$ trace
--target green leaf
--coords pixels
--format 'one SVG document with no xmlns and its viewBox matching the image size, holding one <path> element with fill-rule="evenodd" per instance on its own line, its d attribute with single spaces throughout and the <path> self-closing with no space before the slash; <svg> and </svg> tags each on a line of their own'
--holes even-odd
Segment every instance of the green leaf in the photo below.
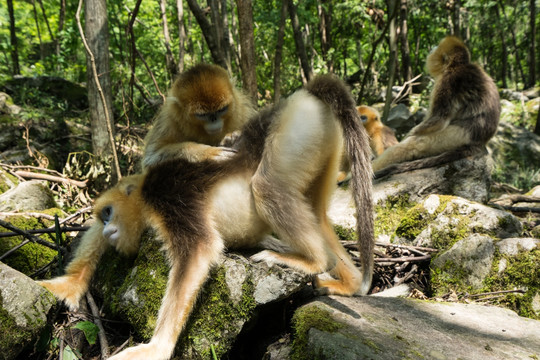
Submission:
<svg viewBox="0 0 540 360">
<path fill-rule="evenodd" d="M 63 354 L 63 359 L 66 360 L 78 360 L 78 358 L 73 349 L 68 345 L 64 347 Z"/>
<path fill-rule="evenodd" d="M 97 337 L 99 330 L 98 326 L 93 323 L 89 321 L 81 321 L 74 326 L 74 328 L 81 330 L 84 334 L 86 338 L 86 339 L 90 345 L 94 345 L 96 343 Z"/>
</svg>

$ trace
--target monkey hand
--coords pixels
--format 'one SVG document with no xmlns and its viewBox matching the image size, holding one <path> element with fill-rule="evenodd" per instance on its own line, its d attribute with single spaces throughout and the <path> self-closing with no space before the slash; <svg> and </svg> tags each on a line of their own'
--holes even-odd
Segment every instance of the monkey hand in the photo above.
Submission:
<svg viewBox="0 0 540 360">
<path fill-rule="evenodd" d="M 231 148 L 235 148 L 238 143 L 238 139 L 240 138 L 241 132 L 240 130 L 237 130 L 230 133 L 226 134 L 222 141 L 221 141 L 219 145 L 222 146 Z"/>
<path fill-rule="evenodd" d="M 264 262 L 270 267 L 271 267 L 275 264 L 276 264 L 280 263 L 276 257 L 277 253 L 271 250 L 263 250 L 251 256 L 250 259 L 251 260 L 255 262 Z"/>
<path fill-rule="evenodd" d="M 71 311 L 77 310 L 79 306 L 79 302 L 81 298 L 87 290 L 87 285 L 85 284 L 77 283 L 75 279 L 70 276 L 62 276 L 49 280 L 37 281 L 38 284 L 44 287 L 54 294 L 58 299 L 63 300 L 68 307 Z"/>
<path fill-rule="evenodd" d="M 127 349 L 109 358 L 109 360 L 146 360 L 150 359 L 155 360 L 164 360 L 169 359 L 172 354 L 174 347 L 171 349 L 165 349 L 164 346 L 160 346 L 155 343 L 151 343 L 147 344 L 143 344 L 133 347 Z"/>
<path fill-rule="evenodd" d="M 221 161 L 229 159 L 233 157 L 237 152 L 238 151 L 232 148 L 226 147 L 219 146 L 221 147 L 214 147 L 213 150 L 212 154 L 210 157 L 210 159 L 218 161 Z"/>
</svg>

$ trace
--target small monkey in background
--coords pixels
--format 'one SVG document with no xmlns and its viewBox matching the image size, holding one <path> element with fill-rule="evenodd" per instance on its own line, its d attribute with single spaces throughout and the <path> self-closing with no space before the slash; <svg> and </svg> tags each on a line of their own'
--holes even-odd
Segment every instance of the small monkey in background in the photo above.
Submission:
<svg viewBox="0 0 540 360">
<path fill-rule="evenodd" d="M 231 150 L 219 146 L 226 135 L 240 129 L 244 124 L 255 112 L 253 104 L 242 92 L 234 87 L 225 69 L 216 65 L 206 64 L 199 64 L 181 74 L 174 82 L 168 93 L 166 100 L 155 119 L 154 124 L 145 139 L 145 146 L 142 164 L 143 169 L 149 166 L 174 157 L 182 157 L 192 161 L 227 157 L 232 155 Z"/>
<path fill-rule="evenodd" d="M 173 355 L 175 345 L 211 268 L 226 248 L 263 246 L 267 249 L 252 256 L 252 260 L 285 265 L 309 274 L 330 273 L 331 279 L 316 278 L 315 285 L 324 293 L 346 295 L 367 294 L 370 288 L 373 270 L 373 212 L 369 139 L 361 123 L 352 96 L 343 82 L 331 75 L 317 77 L 282 103 L 262 111 L 244 126 L 237 143 L 237 152 L 233 157 L 219 161 L 209 160 L 193 162 L 181 157 L 161 162 L 147 168 L 143 174 L 125 178 L 116 186 L 98 199 L 94 211 L 96 222 L 84 237 L 74 259 L 67 267 L 67 275 L 40 282 L 71 308 L 77 307 L 104 250 L 110 244 L 123 253 L 131 254 L 137 251 L 143 229 L 153 227 L 164 244 L 171 266 L 166 291 L 158 315 L 155 331 L 149 343 L 126 349 L 110 360 L 167 359 Z M 333 190 L 344 144 L 350 159 L 352 176 L 351 185 L 357 212 L 357 224 L 362 272 L 357 268 L 335 234 L 326 213 Z M 272 237 L 273 232 L 278 235 L 279 240 Z"/>
<path fill-rule="evenodd" d="M 357 107 L 358 112 L 360 113 L 360 117 L 367 132 L 370 137 L 370 146 L 375 156 L 379 156 L 388 148 L 398 143 L 394 130 L 382 123 L 380 119 L 380 114 L 375 108 L 363 105 Z"/>
<path fill-rule="evenodd" d="M 496 85 L 480 66 L 471 62 L 469 51 L 461 40 L 452 35 L 444 38 L 433 52 L 428 56 L 426 64 L 428 72 L 434 77 L 435 82 L 426 119 L 412 129 L 406 137 L 398 144 L 389 148 L 372 163 L 376 178 L 396 173 L 434 166 L 456 160 L 485 150 L 485 145 L 495 134 L 498 126 L 500 113 L 500 100 Z"/>
<path fill-rule="evenodd" d="M 379 113 L 375 108 L 368 106 L 362 105 L 357 107 L 362 122 L 370 138 L 370 146 L 375 157 L 383 153 L 385 149 L 398 143 L 398 142 L 393 129 L 385 125 L 381 122 Z M 350 166 L 348 158 L 345 153 L 342 160 L 341 170 L 338 174 L 338 183 L 345 181 L 347 176 Z"/>
</svg>

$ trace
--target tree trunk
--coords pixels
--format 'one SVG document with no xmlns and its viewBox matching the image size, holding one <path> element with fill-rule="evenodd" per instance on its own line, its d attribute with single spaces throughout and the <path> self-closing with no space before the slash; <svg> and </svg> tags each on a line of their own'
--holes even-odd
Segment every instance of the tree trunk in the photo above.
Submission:
<svg viewBox="0 0 540 360">
<path fill-rule="evenodd" d="M 13 75 L 20 75 L 20 68 L 18 52 L 18 41 L 16 33 L 15 21 L 13 4 L 13 0 L 7 0 L 8 9 L 10 22 L 10 38 L 11 48 L 12 70 Z"/>
<path fill-rule="evenodd" d="M 257 83 L 255 67 L 255 54 L 253 24 L 253 15 L 252 0 L 236 0 L 238 14 L 239 30 L 239 34 L 241 50 L 240 62 L 242 73 L 243 87 L 256 104 L 257 98 Z"/>
<path fill-rule="evenodd" d="M 382 119 L 387 119 L 392 101 L 392 87 L 394 83 L 395 77 L 396 64 L 397 56 L 397 41 L 396 20 L 396 16 L 399 4 L 398 0 L 388 0 L 389 27 L 389 57 L 387 65 L 388 71 L 388 79 L 385 104 L 383 112 Z"/>
<path fill-rule="evenodd" d="M 461 37 L 461 28 L 460 13 L 461 5 L 460 0 L 454 0 L 453 3 L 453 8 L 452 21 L 453 19 L 452 35 L 459 37 Z"/>
<path fill-rule="evenodd" d="M 291 20 L 296 48 L 296 52 L 300 62 L 302 71 L 302 79 L 304 84 L 308 82 L 313 76 L 313 71 L 310 65 L 307 54 L 305 45 L 303 40 L 296 9 L 296 7 L 293 2 L 293 0 L 287 0 L 289 4 L 287 4 Z"/>
<path fill-rule="evenodd" d="M 35 23 L 36 25 L 36 29 L 38 37 L 40 49 L 40 59 L 42 62 L 45 56 L 44 53 L 44 47 L 41 35 L 38 18 L 37 11 L 35 3 L 35 0 L 32 0 L 33 11 Z"/>
<path fill-rule="evenodd" d="M 200 7 L 197 2 L 197 0 L 187 0 L 189 7 L 201 29 L 207 45 L 210 51 L 214 63 L 219 65 L 226 69 L 228 68 L 228 66 L 225 55 L 222 51 L 216 38 L 214 27 L 217 25 L 215 24 L 211 24 L 208 20 L 204 11 Z"/>
<path fill-rule="evenodd" d="M 331 1 L 327 0 L 319 0 L 317 7 L 318 14 L 320 21 L 319 26 L 319 30 L 321 41 L 321 50 L 323 59 L 326 61 L 327 67 L 327 71 L 331 73 L 334 72 L 333 59 L 329 57 L 329 52 L 332 47 L 331 29 L 332 11 L 332 5 Z"/>
<path fill-rule="evenodd" d="M 407 23 L 408 13 L 407 0 L 401 0 L 400 9 L 400 34 L 399 32 L 401 47 L 401 63 L 402 79 L 403 83 L 404 83 L 410 80 L 412 76 L 410 61 L 410 52 L 408 38 L 408 28 Z"/>
<path fill-rule="evenodd" d="M 87 55 L 88 92 L 92 138 L 93 153 L 98 157 L 107 157 L 112 154 L 112 150 L 106 118 L 110 117 L 112 126 L 112 98 L 110 74 L 109 61 L 109 49 L 108 26 L 106 4 L 106 0 L 85 0 L 85 35 L 87 39 L 89 48 L 93 55 L 101 89 L 102 89 L 106 104 L 104 105 L 92 72 L 92 64 L 91 57 Z M 107 112 L 108 116 L 104 113 Z"/>
<path fill-rule="evenodd" d="M 56 56 L 59 57 L 61 52 L 60 45 L 60 37 L 62 33 L 64 26 L 65 22 L 66 6 L 66 0 L 60 0 L 60 8 L 58 18 L 59 18 L 58 22 L 57 33 L 55 40 L 55 46 Z M 61 72 L 61 65 L 59 62 L 57 65 L 57 70 Z"/>
<path fill-rule="evenodd" d="M 508 88 L 507 82 L 508 66 L 508 60 L 507 47 L 505 39 L 505 35 L 502 30 L 503 26 L 498 6 L 495 4 L 494 8 L 497 19 L 500 26 L 498 27 L 501 40 L 502 47 L 501 62 L 502 66 L 501 67 L 501 72 L 502 88 Z"/>
<path fill-rule="evenodd" d="M 184 59 L 186 51 L 185 50 L 185 45 L 186 35 L 184 18 L 183 5 L 183 0 L 177 0 L 177 8 L 179 32 L 179 51 L 178 68 L 178 72 L 181 73 L 184 71 Z"/>
<path fill-rule="evenodd" d="M 166 52 L 165 51 L 166 65 L 167 69 L 170 75 L 171 79 L 177 75 L 178 71 L 175 59 L 174 58 L 171 47 L 170 33 L 169 33 L 167 17 L 166 12 L 166 0 L 160 0 L 159 4 L 160 4 L 161 17 L 163 29 L 164 41 Z"/>
<path fill-rule="evenodd" d="M 274 61 L 274 77 L 273 81 L 274 85 L 274 102 L 277 103 L 279 102 L 281 94 L 281 65 L 283 50 L 285 27 L 287 16 L 287 0 L 281 0 L 281 11 L 280 20 L 277 37 L 276 43 L 276 47 Z"/>
<path fill-rule="evenodd" d="M 529 0 L 530 20 L 530 27 L 529 60 L 529 72 L 528 87 L 534 87 L 536 82 L 536 43 L 537 39 L 536 34 L 536 13 L 535 0 Z M 536 128 L 540 130 L 538 123 L 537 124 Z"/>
</svg>

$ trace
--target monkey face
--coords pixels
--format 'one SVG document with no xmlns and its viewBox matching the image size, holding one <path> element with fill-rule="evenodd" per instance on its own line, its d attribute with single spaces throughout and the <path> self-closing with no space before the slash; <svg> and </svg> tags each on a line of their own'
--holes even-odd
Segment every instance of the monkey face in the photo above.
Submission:
<svg viewBox="0 0 540 360">
<path fill-rule="evenodd" d="M 94 209 L 94 217 L 103 225 L 102 235 L 107 241 L 119 251 L 127 255 L 135 254 L 139 244 L 138 240 L 145 226 L 145 223 L 143 215 L 144 211 L 141 206 L 140 201 L 140 195 L 138 189 L 141 176 L 134 176 L 123 179 L 118 186 L 108 191 L 101 196 L 96 203 Z"/>
<path fill-rule="evenodd" d="M 202 123 L 205 130 L 209 135 L 215 135 L 220 133 L 223 129 L 225 116 L 228 112 L 229 106 L 227 105 L 218 110 L 214 112 L 202 113 L 196 113 L 194 116 L 198 122 Z"/>
</svg>

